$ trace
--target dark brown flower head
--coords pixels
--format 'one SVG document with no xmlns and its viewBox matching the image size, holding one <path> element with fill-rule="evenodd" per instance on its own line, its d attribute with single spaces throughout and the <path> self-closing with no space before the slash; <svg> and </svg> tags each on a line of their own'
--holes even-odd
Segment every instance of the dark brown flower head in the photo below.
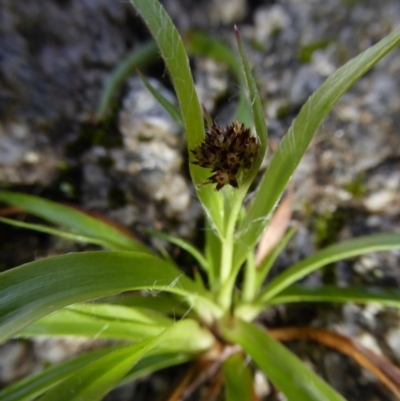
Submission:
<svg viewBox="0 0 400 401">
<path fill-rule="evenodd" d="M 220 190 L 224 186 L 228 184 L 238 189 L 236 175 L 240 169 L 247 170 L 251 168 L 258 151 L 259 145 L 257 139 L 251 135 L 250 129 L 246 129 L 243 124 L 236 122 L 225 128 L 213 124 L 207 132 L 204 140 L 201 144 L 191 151 L 196 160 L 191 163 L 207 168 L 210 168 L 214 174 L 207 179 L 202 185 L 217 183 L 216 190 Z"/>
</svg>

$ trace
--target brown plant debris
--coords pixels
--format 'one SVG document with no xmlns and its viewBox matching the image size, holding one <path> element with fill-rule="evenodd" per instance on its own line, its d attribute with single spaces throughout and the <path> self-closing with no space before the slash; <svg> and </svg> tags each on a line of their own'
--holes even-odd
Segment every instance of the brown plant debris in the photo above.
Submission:
<svg viewBox="0 0 400 401">
<path fill-rule="evenodd" d="M 313 340 L 338 351 L 352 358 L 356 361 L 364 368 L 368 370 L 381 380 L 396 397 L 400 400 L 400 369 L 390 361 L 384 357 L 376 354 L 350 338 L 340 334 L 322 328 L 304 327 L 287 327 L 278 329 L 269 329 L 268 331 L 271 336 L 277 340 L 282 341 L 287 341 L 303 339 Z"/>
<path fill-rule="evenodd" d="M 287 194 L 276 210 L 264 232 L 259 242 L 255 260 L 256 266 L 259 267 L 265 259 L 279 243 L 282 239 L 289 225 L 292 215 L 293 191 L 293 185 L 289 185 Z"/>
<path fill-rule="evenodd" d="M 196 360 L 192 363 L 186 373 L 173 389 L 166 401 L 186 401 L 195 393 L 204 386 L 204 397 L 200 399 L 210 401 L 216 398 L 221 390 L 223 385 L 221 366 L 224 361 L 232 355 L 242 350 L 238 345 L 231 345 L 224 346 L 217 341 L 212 349 L 203 354 Z M 208 381 L 209 387 L 205 386 Z"/>
<path fill-rule="evenodd" d="M 256 137 L 252 136 L 249 128 L 244 128 L 246 127 L 238 121 L 224 128 L 213 123 L 211 127 L 206 132 L 205 139 L 201 144 L 191 151 L 195 158 L 192 163 L 205 168 L 210 168 L 213 174 L 202 184 L 217 184 L 215 189 L 218 191 L 226 185 L 230 185 L 235 188 L 238 188 L 237 175 L 240 169 L 245 171 L 250 169 L 257 154 L 259 148 L 259 144 Z"/>
</svg>

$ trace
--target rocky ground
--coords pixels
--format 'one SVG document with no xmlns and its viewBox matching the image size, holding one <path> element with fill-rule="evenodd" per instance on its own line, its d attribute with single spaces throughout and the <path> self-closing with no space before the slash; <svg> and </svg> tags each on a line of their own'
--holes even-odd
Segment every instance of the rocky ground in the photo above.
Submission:
<svg viewBox="0 0 400 401">
<path fill-rule="evenodd" d="M 132 229 L 151 245 L 156 246 L 140 229 L 144 226 L 164 230 L 194 241 L 201 241 L 201 210 L 187 172 L 184 134 L 135 77 L 130 77 L 119 92 L 106 121 L 96 126 L 93 119 L 102 88 L 112 69 L 134 48 L 149 37 L 129 2 L 102 0 L 29 0 L 25 2 L 2 0 L 0 18 L 0 83 L 0 186 L 82 205 L 100 212 Z M 331 242 L 370 233 L 400 231 L 400 49 L 395 49 L 343 96 L 323 124 L 293 178 L 295 185 L 294 219 L 302 226 L 274 269 L 279 270 Z M 270 149 L 274 150 L 308 96 L 338 67 L 392 31 L 400 21 L 400 1 L 314 0 L 249 1 L 241 0 L 164 0 L 164 5 L 181 32 L 195 27 L 234 46 L 233 23 L 239 25 L 261 92 L 270 135 Z M 400 314 L 395 310 L 350 304 L 343 306 L 304 306 L 293 308 L 275 308 L 266 318 L 273 324 L 307 323 L 330 328 L 357 339 L 400 364 Z M 395 400 L 376 380 L 347 358 L 312 344 L 303 342 L 290 345 L 307 363 L 328 380 L 351 401 L 386 401 Z M 84 342 L 54 341 L 15 342 L 0 346 L 0 387 L 55 361 L 93 345 Z M 368 284 L 396 287 L 400 285 L 400 255 L 399 251 L 368 255 L 338 264 L 333 271 L 311 275 L 311 283 Z M 192 65 L 200 99 L 219 123 L 226 123 L 237 99 L 238 87 L 225 66 L 208 59 L 193 57 Z M 1 269 L 10 268 L 38 257 L 80 250 L 82 246 L 1 225 L 0 235 Z M 156 390 L 168 388 L 168 373 L 124 388 L 107 399 L 148 399 Z M 167 97 L 175 99 L 161 64 L 157 63 L 144 71 Z M 276 399 L 267 390 L 264 400 Z"/>
</svg>

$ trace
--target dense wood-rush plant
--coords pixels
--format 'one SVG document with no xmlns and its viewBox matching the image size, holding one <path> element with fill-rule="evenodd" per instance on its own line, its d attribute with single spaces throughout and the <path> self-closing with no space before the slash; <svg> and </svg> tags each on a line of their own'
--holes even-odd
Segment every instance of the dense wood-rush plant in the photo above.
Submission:
<svg viewBox="0 0 400 401">
<path fill-rule="evenodd" d="M 184 45 L 173 23 L 157 0 L 130 0 L 152 33 L 170 75 L 179 103 L 178 110 L 153 89 L 155 95 L 181 124 L 186 133 L 191 176 L 204 210 L 207 224 L 204 254 L 191 244 L 167 234 L 154 233 L 179 245 L 194 256 L 203 272 L 194 272 L 194 278 L 185 275 L 172 260 L 160 257 L 128 233 L 78 210 L 33 196 L 0 190 L 0 201 L 15 206 L 65 228 L 62 229 L 1 217 L 2 222 L 104 246 L 108 251 L 73 253 L 31 262 L 0 274 L 0 341 L 41 335 L 56 336 L 74 335 L 117 340 L 112 346 L 87 353 L 27 378 L 0 391 L 0 400 L 81 401 L 99 401 L 115 386 L 159 369 L 189 361 L 194 362 L 178 386 L 173 399 L 184 399 L 209 380 L 205 399 L 210 400 L 223 389 L 227 401 L 257 400 L 253 386 L 253 371 L 255 366 L 262 370 L 274 386 L 290 401 L 338 401 L 344 398 L 278 341 L 293 338 L 321 338 L 323 332 L 316 329 L 269 330 L 254 322 L 258 315 L 273 304 L 291 302 L 375 302 L 388 306 L 400 307 L 399 290 L 325 286 L 310 288 L 296 284 L 302 277 L 336 261 L 366 253 L 400 248 L 400 234 L 379 234 L 349 240 L 321 250 L 290 267 L 265 284 L 271 265 L 294 233 L 294 228 L 274 239 L 272 248 L 255 250 L 265 230 L 273 224 L 275 208 L 279 214 L 283 207 L 278 205 L 288 183 L 321 122 L 344 92 L 400 42 L 400 30 L 395 31 L 336 71 L 306 102 L 273 156 L 247 208 L 243 202 L 267 152 L 267 130 L 262 106 L 237 28 L 235 29 L 251 119 L 239 113 L 238 120 L 227 127 L 218 127 L 202 109 L 197 97 Z M 375 371 L 394 392 L 400 393 L 394 377 L 375 361 Z M 344 344 L 345 339 L 325 332 L 325 338 Z M 253 127 L 241 123 L 253 120 Z"/>
</svg>

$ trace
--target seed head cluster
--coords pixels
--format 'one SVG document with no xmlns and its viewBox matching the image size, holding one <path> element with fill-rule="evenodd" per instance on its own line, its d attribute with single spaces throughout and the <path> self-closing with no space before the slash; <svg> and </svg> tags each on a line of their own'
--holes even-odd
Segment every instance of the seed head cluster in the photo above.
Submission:
<svg viewBox="0 0 400 401">
<path fill-rule="evenodd" d="M 213 174 L 202 184 L 217 184 L 215 189 L 218 191 L 228 184 L 235 188 L 238 188 L 237 175 L 239 169 L 247 170 L 251 168 L 258 151 L 259 144 L 256 138 L 251 135 L 250 129 L 245 128 L 243 124 L 236 122 L 224 128 L 214 124 L 206 133 L 205 139 L 201 144 L 191 151 L 196 160 L 191 163 L 204 167 L 212 169 Z"/>
</svg>

